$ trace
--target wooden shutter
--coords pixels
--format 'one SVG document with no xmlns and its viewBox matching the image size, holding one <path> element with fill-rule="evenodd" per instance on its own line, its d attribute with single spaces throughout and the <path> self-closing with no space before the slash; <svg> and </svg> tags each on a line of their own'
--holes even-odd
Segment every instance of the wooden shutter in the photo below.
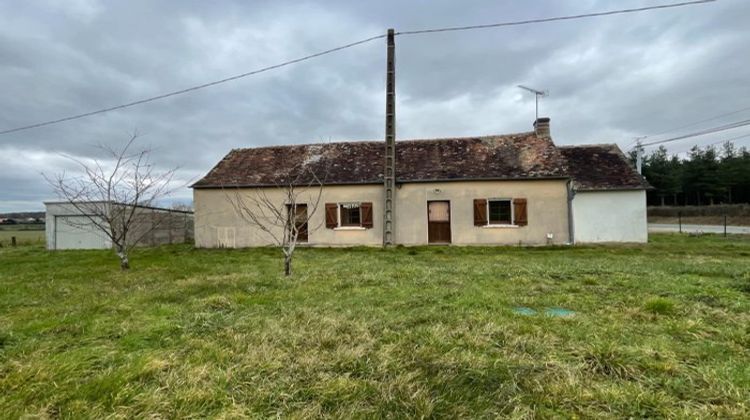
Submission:
<svg viewBox="0 0 750 420">
<path fill-rule="evenodd" d="M 369 228 L 373 228 L 373 219 L 372 202 L 360 202 L 361 219 L 361 223 L 362 227 Z"/>
<path fill-rule="evenodd" d="M 336 228 L 338 224 L 337 209 L 337 203 L 325 203 L 326 228 L 331 229 Z"/>
<path fill-rule="evenodd" d="M 514 214 L 514 224 L 520 226 L 525 226 L 528 224 L 527 215 L 527 200 L 524 198 L 513 198 Z"/>
<path fill-rule="evenodd" d="M 474 226 L 482 226 L 487 225 L 487 199 L 474 199 Z"/>
</svg>

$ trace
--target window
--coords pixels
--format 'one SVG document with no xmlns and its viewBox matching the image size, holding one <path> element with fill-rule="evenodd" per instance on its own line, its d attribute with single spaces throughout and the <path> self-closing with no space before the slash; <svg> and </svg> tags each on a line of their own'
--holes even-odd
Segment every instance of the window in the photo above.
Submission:
<svg viewBox="0 0 750 420">
<path fill-rule="evenodd" d="M 480 227 L 495 227 L 499 226 L 520 227 L 528 225 L 527 214 L 527 202 L 526 198 L 500 199 L 490 199 L 478 198 L 474 200 L 474 225 Z"/>
<path fill-rule="evenodd" d="M 371 202 L 351 202 L 347 203 L 325 203 L 325 214 L 326 228 L 330 229 L 345 228 L 351 228 L 368 229 L 373 228 L 373 206 Z"/>
<path fill-rule="evenodd" d="M 340 217 L 340 226 L 345 227 L 349 227 L 354 226 L 358 227 L 361 226 L 361 220 L 360 203 L 343 203 L 339 205 Z"/>
<path fill-rule="evenodd" d="M 510 199 L 490 199 L 488 202 L 488 223 L 491 225 L 512 224 L 513 219 L 512 214 L 512 207 Z"/>
</svg>

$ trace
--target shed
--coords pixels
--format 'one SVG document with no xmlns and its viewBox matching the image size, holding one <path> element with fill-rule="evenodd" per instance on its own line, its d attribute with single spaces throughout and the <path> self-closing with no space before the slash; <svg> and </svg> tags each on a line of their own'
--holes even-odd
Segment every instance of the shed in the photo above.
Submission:
<svg viewBox="0 0 750 420">
<path fill-rule="evenodd" d="M 574 243 L 627 242 L 643 243 L 648 241 L 646 210 L 646 190 L 651 188 L 644 178 L 633 169 L 627 158 L 616 144 L 566 146 L 558 147 L 567 160 L 572 180 L 572 203 L 571 207 Z"/>
<path fill-rule="evenodd" d="M 131 226 L 131 238 L 142 238 L 138 245 L 154 246 L 166 244 L 191 242 L 193 238 L 193 213 L 188 211 L 146 206 L 132 206 L 107 201 L 69 202 L 60 201 L 58 202 L 45 202 L 46 210 L 46 237 L 47 249 L 54 250 L 79 249 L 108 249 L 112 247 L 112 240 L 96 225 L 103 222 L 102 218 L 95 215 L 107 214 L 108 209 L 128 207 L 134 208 L 134 221 Z"/>
</svg>

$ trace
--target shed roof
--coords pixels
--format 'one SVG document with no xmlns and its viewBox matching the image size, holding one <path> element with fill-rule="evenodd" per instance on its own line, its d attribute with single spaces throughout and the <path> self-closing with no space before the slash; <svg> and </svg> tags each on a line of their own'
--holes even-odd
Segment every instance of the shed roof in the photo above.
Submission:
<svg viewBox="0 0 750 420">
<path fill-rule="evenodd" d="M 616 144 L 599 144 L 595 145 L 562 146 L 558 148 L 567 161 L 570 175 L 573 180 L 574 188 L 579 191 L 620 190 L 639 190 L 652 188 L 648 182 L 633 168 L 627 158 Z"/>
</svg>

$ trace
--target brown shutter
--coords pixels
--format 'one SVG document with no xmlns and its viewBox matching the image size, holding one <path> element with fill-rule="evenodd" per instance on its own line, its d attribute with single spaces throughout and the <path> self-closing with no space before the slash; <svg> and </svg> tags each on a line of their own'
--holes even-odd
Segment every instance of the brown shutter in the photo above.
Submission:
<svg viewBox="0 0 750 420">
<path fill-rule="evenodd" d="M 487 225 L 487 199 L 474 199 L 474 226 L 482 226 Z"/>
<path fill-rule="evenodd" d="M 326 228 L 331 229 L 336 228 L 338 224 L 337 209 L 337 204 L 333 203 L 325 203 Z"/>
<path fill-rule="evenodd" d="M 527 215 L 527 200 L 524 198 L 517 198 L 513 199 L 514 211 L 514 218 L 515 216 L 514 224 L 521 226 L 525 226 L 528 224 Z"/>
<path fill-rule="evenodd" d="M 372 202 L 361 202 L 360 205 L 361 217 L 361 221 L 362 227 L 369 228 L 373 228 L 373 219 Z"/>
</svg>

